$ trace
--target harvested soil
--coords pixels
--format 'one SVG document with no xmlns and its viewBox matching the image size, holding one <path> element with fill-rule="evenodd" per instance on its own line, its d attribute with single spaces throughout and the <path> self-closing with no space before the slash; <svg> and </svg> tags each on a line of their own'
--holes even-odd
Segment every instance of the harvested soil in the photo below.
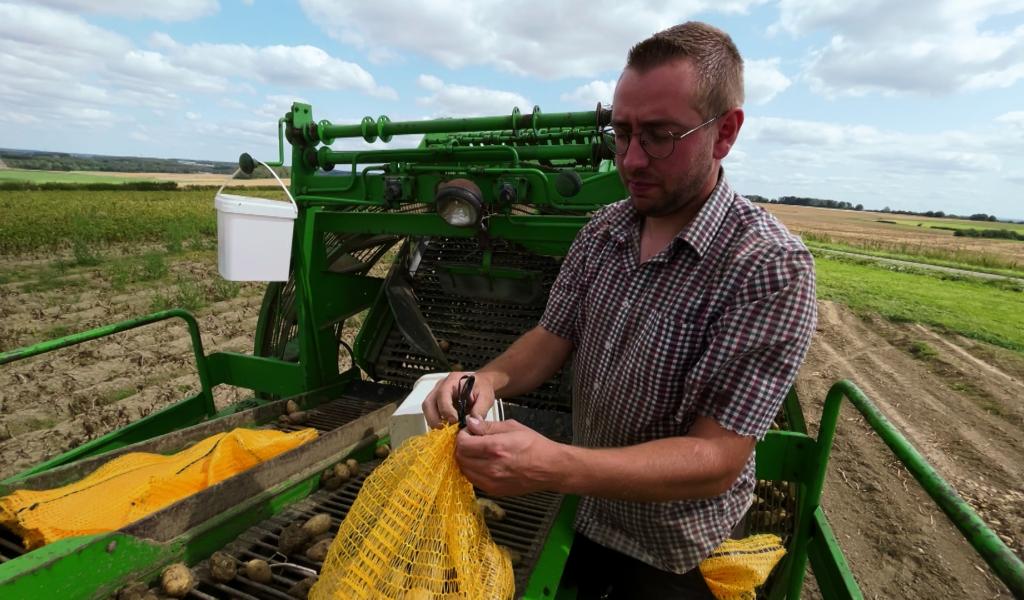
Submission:
<svg viewBox="0 0 1024 600">
<path fill-rule="evenodd" d="M 842 378 L 852 379 L 1001 536 L 1020 554 L 1024 530 L 1024 358 L 1017 353 L 913 324 L 896 324 L 877 317 L 856 315 L 841 305 L 821 301 L 818 331 L 797 385 L 813 435 L 829 385 Z M 0 478 L 8 476 L 194 394 L 198 388 L 187 330 L 180 322 L 170 320 L 0 368 Z M 842 411 L 823 501 L 841 546 L 866 597 L 1007 598 L 1011 596 L 851 406 Z M 101 325 L 151 312 L 155 296 L 171 296 L 182 278 L 196 282 L 201 292 L 218 280 L 214 258 L 176 260 L 165 278 L 114 290 L 100 269 L 77 269 L 46 289 L 33 288 L 31 279 L 0 282 L 0 348 L 10 348 Z M 206 352 L 221 350 L 251 352 L 263 286 L 247 283 L 231 298 L 212 302 L 197 312 Z M 245 396 L 249 391 L 217 388 L 218 408 Z M 35 271 L 44 261 L 22 257 L 0 265 Z M 817 597 L 814 583 L 808 582 L 808 597 Z M 356 330 L 347 326 L 343 335 L 350 339 Z"/>
<path fill-rule="evenodd" d="M 846 378 L 857 384 L 888 418 L 1019 556 L 1024 548 L 1024 426 L 1024 358 L 1015 353 L 915 324 L 896 324 L 874 316 L 858 316 L 841 305 L 821 301 L 818 330 L 797 385 L 812 436 L 816 431 L 824 397 L 834 381 Z M 1011 598 L 1010 594 L 852 406 L 842 408 L 822 504 L 866 598 Z"/>
</svg>

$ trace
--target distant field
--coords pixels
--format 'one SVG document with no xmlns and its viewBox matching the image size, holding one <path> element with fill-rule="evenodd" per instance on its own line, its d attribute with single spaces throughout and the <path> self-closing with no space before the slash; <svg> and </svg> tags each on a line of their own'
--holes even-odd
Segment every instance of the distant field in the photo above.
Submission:
<svg viewBox="0 0 1024 600">
<path fill-rule="evenodd" d="M 991 230 L 1011 230 L 1024 233 L 1024 224 L 997 222 L 945 219 L 911 220 L 893 218 L 888 220 L 896 221 L 897 224 L 914 227 L 926 227 L 936 229 L 968 229 Z"/>
<path fill-rule="evenodd" d="M 121 173 L 74 171 L 46 171 L 15 169 L 0 169 L 0 181 L 29 181 L 35 183 L 119 183 L 143 181 L 174 181 L 180 186 L 219 186 L 227 181 L 227 175 L 204 173 L 177 173 L 131 172 Z M 232 180 L 230 186 L 277 186 L 277 182 L 272 179 L 250 179 L 246 180 Z M 288 179 L 283 179 L 285 184 L 289 183 Z"/>
<path fill-rule="evenodd" d="M 123 174 L 107 174 L 76 172 L 44 171 L 13 169 L 0 169 L 0 181 L 29 181 L 35 183 L 55 182 L 60 183 L 123 183 L 129 181 L 137 181 L 144 178 L 131 177 Z"/>
<path fill-rule="evenodd" d="M 956 237 L 951 229 L 936 229 L 932 226 L 951 226 L 970 223 L 976 228 L 1003 226 L 1009 227 L 1017 225 L 945 219 L 902 219 L 888 213 L 828 209 L 782 205 L 762 205 L 781 220 L 793 232 L 804 237 L 808 243 L 841 250 L 861 251 L 865 253 L 969 269 L 974 268 L 1005 274 L 1024 275 L 1024 244 L 1019 241 L 983 238 Z"/>
</svg>

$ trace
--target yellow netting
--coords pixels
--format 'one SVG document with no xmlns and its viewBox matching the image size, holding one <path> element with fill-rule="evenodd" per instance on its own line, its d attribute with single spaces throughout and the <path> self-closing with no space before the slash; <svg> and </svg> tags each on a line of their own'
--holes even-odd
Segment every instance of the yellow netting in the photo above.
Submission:
<svg viewBox="0 0 1024 600">
<path fill-rule="evenodd" d="M 0 499 L 0 523 L 23 537 L 26 548 L 30 550 L 63 538 L 115 530 L 277 455 L 316 438 L 316 429 L 306 429 L 290 433 L 268 430 L 235 429 L 231 432 L 216 434 L 170 456 L 145 453 L 130 453 L 111 460 L 78 482 L 50 490 L 19 490 Z"/>
<path fill-rule="evenodd" d="M 774 567 L 786 552 L 777 535 L 764 534 L 751 536 L 740 540 L 727 540 L 700 564 L 700 569 L 710 589 L 718 600 L 754 600 L 756 588 L 764 583 Z"/>
<path fill-rule="evenodd" d="M 368 477 L 333 542 L 322 567 L 319 580 L 308 596 L 313 599 L 465 600 L 508 600 L 514 595 L 514 579 L 510 557 L 493 543 L 482 515 L 477 512 L 472 486 L 458 468 L 454 455 L 457 427 L 453 425 L 408 440 Z"/>
</svg>

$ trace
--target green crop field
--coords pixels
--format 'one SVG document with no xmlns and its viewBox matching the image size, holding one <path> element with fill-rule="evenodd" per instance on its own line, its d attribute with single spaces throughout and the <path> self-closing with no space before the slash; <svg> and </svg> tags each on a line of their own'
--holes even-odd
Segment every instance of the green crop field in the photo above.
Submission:
<svg viewBox="0 0 1024 600">
<path fill-rule="evenodd" d="M 128 178 L 114 174 L 110 175 L 101 175 L 88 173 L 72 172 L 26 170 L 18 169 L 0 169 L 0 181 L 26 181 L 34 183 L 121 183 L 131 181 L 140 181 L 139 179 Z"/>
<path fill-rule="evenodd" d="M 216 231 L 216 212 L 213 205 L 214 189 L 197 189 L 144 191 L 132 190 L 17 190 L 0 193 L 0 254 L 12 254 L 45 250 L 57 250 L 83 246 L 96 248 L 112 244 L 164 242 L 200 237 L 212 238 Z M 281 191 L 259 190 L 260 197 L 283 198 Z"/>
<path fill-rule="evenodd" d="M 879 264 L 864 261 L 839 259 L 815 256 L 819 298 L 841 302 L 858 311 L 870 311 L 896 321 L 922 323 L 1024 353 L 1024 288 L 1020 284 L 953 278 L 936 273 L 888 268 Z"/>
<path fill-rule="evenodd" d="M 1024 224 L 1014 223 L 949 219 L 910 220 L 893 218 L 892 221 L 897 224 L 912 227 L 926 227 L 934 229 L 961 229 L 966 230 L 970 229 L 987 230 L 1010 230 L 1024 233 Z"/>
</svg>

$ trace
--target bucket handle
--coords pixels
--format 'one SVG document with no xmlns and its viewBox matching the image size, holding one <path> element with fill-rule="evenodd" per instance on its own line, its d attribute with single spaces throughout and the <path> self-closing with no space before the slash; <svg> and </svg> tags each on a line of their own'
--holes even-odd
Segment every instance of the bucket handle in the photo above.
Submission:
<svg viewBox="0 0 1024 600">
<path fill-rule="evenodd" d="M 297 203 L 295 201 L 287 187 L 277 175 L 273 169 L 264 162 L 254 158 L 253 160 L 266 168 L 281 187 L 290 201 L 297 211 L 298 211 Z M 237 168 L 225 182 L 216 192 L 215 196 L 220 194 L 226 186 L 241 170 L 241 168 Z"/>
</svg>

